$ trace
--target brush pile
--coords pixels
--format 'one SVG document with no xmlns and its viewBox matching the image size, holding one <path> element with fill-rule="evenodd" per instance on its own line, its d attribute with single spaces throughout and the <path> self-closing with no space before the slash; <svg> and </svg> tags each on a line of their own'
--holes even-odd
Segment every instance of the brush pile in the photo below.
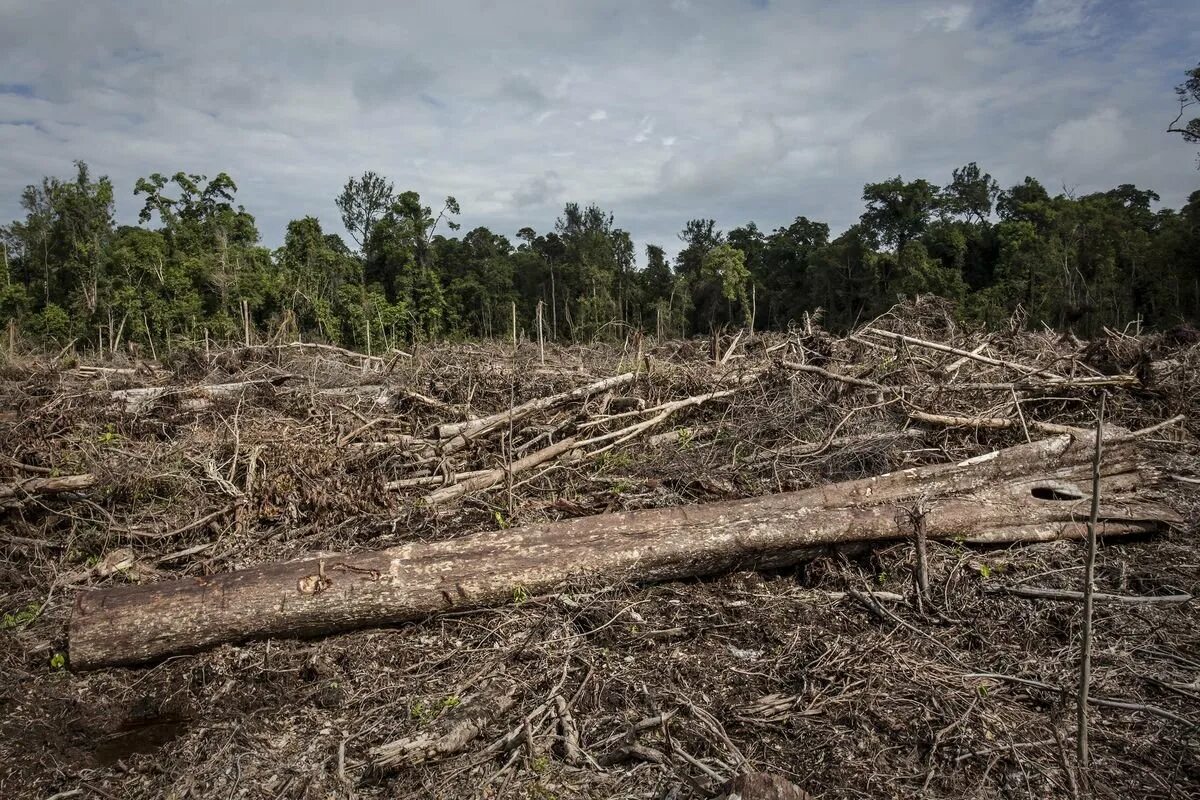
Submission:
<svg viewBox="0 0 1200 800">
<path fill-rule="evenodd" d="M 1137 337 L 1114 331 L 1087 343 L 1052 332 L 963 330 L 940 303 L 924 301 L 898 308 L 841 339 L 809 322 L 786 334 L 568 347 L 494 343 L 426 345 L 376 358 L 311 343 L 172 353 L 163 364 L 13 359 L 0 374 L 0 796 L 161 797 L 715 797 L 754 770 L 794 783 L 815 797 L 1185 796 L 1200 790 L 1200 616 L 1200 545 L 1195 536 L 1200 495 L 1200 349 L 1190 328 Z M 1092 764 L 1086 788 L 1073 762 L 1073 713 L 1082 545 L 1071 539 L 978 546 L 984 530 L 941 541 L 852 542 L 823 544 L 796 567 L 753 572 L 737 564 L 704 578 L 660 583 L 580 577 L 543 592 L 515 582 L 503 604 L 320 638 L 244 641 L 133 668 L 74 671 L 66 629 L 77 593 L 211 576 L 324 554 L 364 554 L 607 514 L 758 498 L 948 463 L 1055 436 L 1091 440 L 1100 393 L 1107 393 L 1106 438 L 1139 433 L 1130 451 L 1140 467 L 1120 484 L 1171 529 L 1107 541 L 1100 551 L 1093 685 Z"/>
</svg>

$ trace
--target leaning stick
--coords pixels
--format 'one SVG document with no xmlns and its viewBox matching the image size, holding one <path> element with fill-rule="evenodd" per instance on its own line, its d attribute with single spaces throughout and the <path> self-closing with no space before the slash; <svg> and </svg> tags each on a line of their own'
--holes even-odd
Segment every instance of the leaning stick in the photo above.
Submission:
<svg viewBox="0 0 1200 800">
<path fill-rule="evenodd" d="M 632 382 L 635 374 L 630 372 L 600 380 L 588 385 L 557 394 L 535 399 L 510 409 L 485 417 L 471 419 L 464 422 L 437 425 L 436 432 L 439 439 L 451 439 L 458 436 L 471 437 L 493 430 L 538 411 L 548 409 L 563 403 L 583 399 L 590 395 Z"/>
</svg>

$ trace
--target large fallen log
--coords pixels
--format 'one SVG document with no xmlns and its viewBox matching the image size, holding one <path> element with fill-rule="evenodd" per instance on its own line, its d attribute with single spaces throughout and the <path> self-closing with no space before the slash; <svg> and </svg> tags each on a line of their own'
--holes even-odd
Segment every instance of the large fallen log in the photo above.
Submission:
<svg viewBox="0 0 1200 800">
<path fill-rule="evenodd" d="M 193 408 L 203 408 L 215 399 L 235 398 L 243 394 L 246 390 L 267 385 L 277 385 L 291 378 L 291 375 L 280 375 L 267 378 L 220 384 L 203 384 L 191 386 L 162 386 L 140 387 L 111 391 L 110 396 L 114 403 L 122 405 L 127 412 L 136 412 L 166 397 L 176 396 Z"/>
<path fill-rule="evenodd" d="M 1062 435 L 957 463 L 928 466 L 797 492 L 711 504 L 610 514 L 465 536 L 450 541 L 416 542 L 387 550 L 264 565 L 231 573 L 138 586 L 79 592 L 69 627 L 70 660 L 75 669 L 134 663 L 242 639 L 271 636 L 311 636 L 350 628 L 414 621 L 439 612 L 503 604 L 518 596 L 548 592 L 578 579 L 649 582 L 718 573 L 733 568 L 778 567 L 795 563 L 831 545 L 891 540 L 912 535 L 909 511 L 921 501 L 928 539 L 1010 542 L 1082 537 L 1087 529 L 1091 441 Z M 1174 513 L 1138 494 L 1153 473 L 1140 471 L 1132 436 L 1108 437 L 1101 475 L 1103 534 L 1108 536 L 1151 531 L 1180 520 Z"/>
</svg>

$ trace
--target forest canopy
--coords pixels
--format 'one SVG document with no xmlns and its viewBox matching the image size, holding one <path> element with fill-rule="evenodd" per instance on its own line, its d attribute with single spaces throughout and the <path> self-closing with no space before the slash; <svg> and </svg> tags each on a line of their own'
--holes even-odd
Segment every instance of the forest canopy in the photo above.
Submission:
<svg viewBox="0 0 1200 800">
<path fill-rule="evenodd" d="M 819 311 L 826 326 L 843 330 L 907 297 L 930 293 L 953 300 L 963 319 L 995 326 L 1021 308 L 1024 321 L 1087 333 L 1132 322 L 1162 327 L 1200 319 L 1200 190 L 1180 209 L 1155 209 L 1156 192 L 1127 184 L 1093 194 L 1052 193 L 1033 177 L 1005 189 L 975 162 L 955 169 L 939 182 L 896 176 L 863 186 L 861 221 L 834 236 L 828 224 L 802 216 L 769 232 L 752 223 L 722 231 L 711 218 L 685 221 L 673 261 L 661 245 L 649 244 L 640 260 L 631 237 L 604 208 L 567 202 L 551 231 L 522 228 L 512 238 L 481 227 L 461 233 L 453 196 L 434 204 L 372 172 L 351 178 L 334 202 L 352 242 L 325 230 L 313 215 L 291 220 L 278 249 L 263 247 L 254 216 L 237 203 L 237 185 L 230 175 L 153 174 L 137 181 L 132 192 L 143 203 L 139 226 L 117 225 L 114 216 L 114 184 L 79 161 L 72 176 L 46 178 L 21 193 L 22 218 L 0 228 L 4 271 L 0 308 L 12 334 L 50 348 L 75 343 L 113 349 L 127 342 L 154 349 L 210 337 L 221 340 L 282 334 L 371 351 L 434 338 L 510 336 L 513 323 L 533 337 L 540 307 L 545 337 L 560 340 L 624 337 L 632 328 L 664 336 L 698 335 L 728 325 L 777 330 Z"/>
</svg>

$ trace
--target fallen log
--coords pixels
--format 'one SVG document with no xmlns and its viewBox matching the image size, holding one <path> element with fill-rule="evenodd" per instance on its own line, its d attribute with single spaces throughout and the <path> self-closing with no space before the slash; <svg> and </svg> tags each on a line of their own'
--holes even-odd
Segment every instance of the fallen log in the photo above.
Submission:
<svg viewBox="0 0 1200 800">
<path fill-rule="evenodd" d="M 1083 537 L 1087 529 L 1091 442 L 1062 435 L 952 464 L 933 465 L 796 492 L 712 504 L 617 513 L 471 535 L 447 541 L 415 542 L 387 550 L 264 565 L 235 572 L 147 585 L 78 592 L 69 628 L 69 654 L 74 668 L 136 663 L 227 642 L 265 636 L 312 636 L 340 630 L 416 620 L 441 612 L 504 604 L 519 596 L 549 592 L 578 579 L 650 582 L 713 574 L 734 568 L 779 567 L 798 562 L 833 545 L 903 539 L 911 533 L 907 512 L 920 500 L 926 509 L 927 538 L 995 542 Z M 1102 471 L 1102 535 L 1110 536 L 1153 531 L 1181 519 L 1171 511 L 1139 496 L 1153 472 L 1139 472 L 1134 440 L 1126 434 L 1108 439 Z"/>
<path fill-rule="evenodd" d="M 187 401 L 194 408 L 202 408 L 214 399 L 237 397 L 248 389 L 269 385 L 276 385 L 291 378 L 290 374 L 268 378 L 220 384 L 204 384 L 187 387 L 183 386 L 154 386 L 115 390 L 110 393 L 111 400 L 115 403 L 123 405 L 125 412 L 136 412 L 144 407 L 168 396 L 178 396 Z"/>
<path fill-rule="evenodd" d="M 72 475 L 31 478 L 12 484 L 0 484 L 0 508 L 11 508 L 20 507 L 28 497 L 78 492 L 95 486 L 97 479 L 91 472 Z"/>
</svg>

